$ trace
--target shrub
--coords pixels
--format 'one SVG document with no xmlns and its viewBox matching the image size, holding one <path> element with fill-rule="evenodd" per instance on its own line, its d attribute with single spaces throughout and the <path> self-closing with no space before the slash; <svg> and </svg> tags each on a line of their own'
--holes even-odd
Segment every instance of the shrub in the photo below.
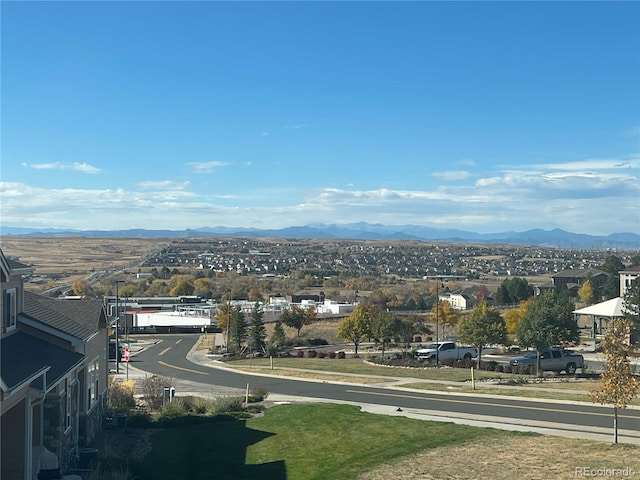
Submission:
<svg viewBox="0 0 640 480">
<path fill-rule="evenodd" d="M 359 354 L 355 354 L 355 352 L 352 356 L 353 359 L 356 359 L 360 358 Z"/>
<path fill-rule="evenodd" d="M 490 371 L 494 371 L 496 370 L 497 362 L 495 361 L 488 361 L 486 362 L 482 362 L 480 368 L 484 370 Z"/>
<path fill-rule="evenodd" d="M 467 369 L 473 367 L 475 368 L 477 364 L 476 360 L 463 358 L 456 361 L 454 365 L 455 368 L 465 368 Z"/>
<path fill-rule="evenodd" d="M 345 359 L 346 357 L 346 355 L 344 351 L 341 351 L 337 353 L 337 358 L 340 359 Z"/>
<path fill-rule="evenodd" d="M 331 351 L 329 352 L 328 353 L 328 358 L 332 359 L 336 358 L 336 353 L 335 351 Z"/>
<path fill-rule="evenodd" d="M 319 351 L 321 352 L 318 352 L 317 357 L 320 358 L 326 358 L 327 356 L 327 352 L 323 351 Z"/>
<path fill-rule="evenodd" d="M 244 411 L 243 401 L 243 397 L 220 397 L 215 399 L 211 402 L 212 410 L 212 414 L 217 415 Z"/>
<path fill-rule="evenodd" d="M 317 356 L 317 351 L 313 350 L 309 350 L 307 353 L 307 358 L 316 358 Z"/>
<path fill-rule="evenodd" d="M 153 422 L 152 418 L 149 414 L 140 412 L 136 412 L 134 411 L 129 414 L 127 418 L 127 427 L 132 428 L 150 428 Z"/>
<path fill-rule="evenodd" d="M 454 367 L 454 366 L 457 361 L 457 360 L 452 358 L 449 358 L 445 359 L 439 360 L 439 364 L 445 366 L 450 367 Z"/>
<path fill-rule="evenodd" d="M 274 344 L 270 343 L 266 345 L 266 356 L 270 357 L 274 357 L 278 356 L 278 346 Z"/>
<path fill-rule="evenodd" d="M 263 401 L 267 396 L 267 392 L 265 388 L 263 387 L 255 387 L 250 390 L 249 395 L 249 403 L 255 403 Z"/>
<path fill-rule="evenodd" d="M 500 373 L 504 372 L 504 370 L 505 366 L 501 364 L 498 364 L 496 367 L 496 372 L 500 372 Z"/>
<path fill-rule="evenodd" d="M 297 350 L 296 355 L 297 358 L 303 358 L 304 356 L 304 351 L 300 350 Z"/>
<path fill-rule="evenodd" d="M 152 375 L 153 376 L 148 376 L 143 380 L 142 385 L 144 399 L 150 409 L 155 410 L 162 408 L 164 388 L 171 387 L 173 386 L 173 380 L 167 377 Z"/>
<path fill-rule="evenodd" d="M 129 380 L 121 382 L 116 380 L 114 376 L 109 379 L 109 406 L 111 410 L 119 412 L 128 411 L 134 408 L 136 404 L 134 396 L 135 384 L 133 380 Z"/>
<path fill-rule="evenodd" d="M 504 365 L 503 368 L 503 372 L 506 373 L 512 373 L 513 371 L 513 367 L 510 365 Z"/>
<path fill-rule="evenodd" d="M 185 411 L 184 406 L 182 402 L 176 399 L 173 401 L 169 402 L 161 408 L 156 418 L 156 422 L 160 423 L 164 423 L 168 420 L 184 416 L 186 412 Z"/>
</svg>

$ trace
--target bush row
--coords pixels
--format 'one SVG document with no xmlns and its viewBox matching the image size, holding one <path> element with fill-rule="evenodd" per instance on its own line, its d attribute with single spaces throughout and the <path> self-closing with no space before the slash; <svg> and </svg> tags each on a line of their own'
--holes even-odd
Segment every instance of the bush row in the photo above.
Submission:
<svg viewBox="0 0 640 480">
<path fill-rule="evenodd" d="M 345 351 L 334 352 L 336 351 L 323 351 L 309 350 L 307 351 L 299 350 L 295 353 L 297 358 L 328 358 L 332 359 L 335 358 L 342 359 L 346 358 Z"/>
</svg>

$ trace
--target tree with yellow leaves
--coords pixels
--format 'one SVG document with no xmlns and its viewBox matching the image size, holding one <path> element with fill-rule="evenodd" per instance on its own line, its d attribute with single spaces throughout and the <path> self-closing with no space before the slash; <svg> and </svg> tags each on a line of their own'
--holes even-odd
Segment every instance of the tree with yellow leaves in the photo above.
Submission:
<svg viewBox="0 0 640 480">
<path fill-rule="evenodd" d="M 450 303 L 445 300 L 441 300 L 431 309 L 435 319 L 436 314 L 440 326 L 442 326 L 442 335 L 444 338 L 445 332 L 445 326 L 455 327 L 460 319 L 460 315 L 458 311 L 452 307 Z"/>
<path fill-rule="evenodd" d="M 618 443 L 618 409 L 624 409 L 640 391 L 640 379 L 631 372 L 630 362 L 631 346 L 629 340 L 631 325 L 628 320 L 616 320 L 612 327 L 606 334 L 602 343 L 605 360 L 604 370 L 601 374 L 601 384 L 599 388 L 589 393 L 589 397 L 592 401 L 613 406 L 613 427 L 614 443 Z"/>
</svg>

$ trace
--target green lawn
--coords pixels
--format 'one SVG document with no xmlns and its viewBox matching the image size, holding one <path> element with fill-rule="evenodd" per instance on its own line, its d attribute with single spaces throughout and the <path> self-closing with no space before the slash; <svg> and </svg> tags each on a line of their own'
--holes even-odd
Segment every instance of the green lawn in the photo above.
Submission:
<svg viewBox="0 0 640 480">
<path fill-rule="evenodd" d="M 139 479 L 168 480 L 242 479 L 297 480 L 357 478 L 363 472 L 397 459 L 429 449 L 479 440 L 486 442 L 507 437 L 520 438 L 530 435 L 447 423 L 429 422 L 401 417 L 363 413 L 357 407 L 332 404 L 293 404 L 268 408 L 263 416 L 243 421 L 226 421 L 162 430 L 152 436 L 152 450 L 141 462 L 130 464 L 131 470 Z"/>
</svg>

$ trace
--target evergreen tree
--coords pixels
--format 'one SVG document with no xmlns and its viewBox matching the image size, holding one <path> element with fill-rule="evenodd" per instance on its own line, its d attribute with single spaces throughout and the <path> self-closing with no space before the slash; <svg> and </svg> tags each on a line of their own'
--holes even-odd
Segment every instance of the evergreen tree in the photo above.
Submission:
<svg viewBox="0 0 640 480">
<path fill-rule="evenodd" d="M 230 317 L 230 322 L 229 329 L 231 342 L 235 343 L 237 352 L 241 352 L 242 343 L 246 337 L 247 329 L 244 314 L 239 306 L 231 308 Z"/>
<path fill-rule="evenodd" d="M 256 302 L 251 312 L 248 336 L 252 350 L 256 352 L 260 352 L 264 351 L 266 334 L 266 330 L 263 321 L 263 312 L 259 302 Z"/>
<path fill-rule="evenodd" d="M 284 344 L 286 339 L 286 335 L 284 330 L 282 320 L 277 320 L 274 325 L 274 329 L 270 338 L 270 343 L 276 347 L 280 347 Z"/>
</svg>

